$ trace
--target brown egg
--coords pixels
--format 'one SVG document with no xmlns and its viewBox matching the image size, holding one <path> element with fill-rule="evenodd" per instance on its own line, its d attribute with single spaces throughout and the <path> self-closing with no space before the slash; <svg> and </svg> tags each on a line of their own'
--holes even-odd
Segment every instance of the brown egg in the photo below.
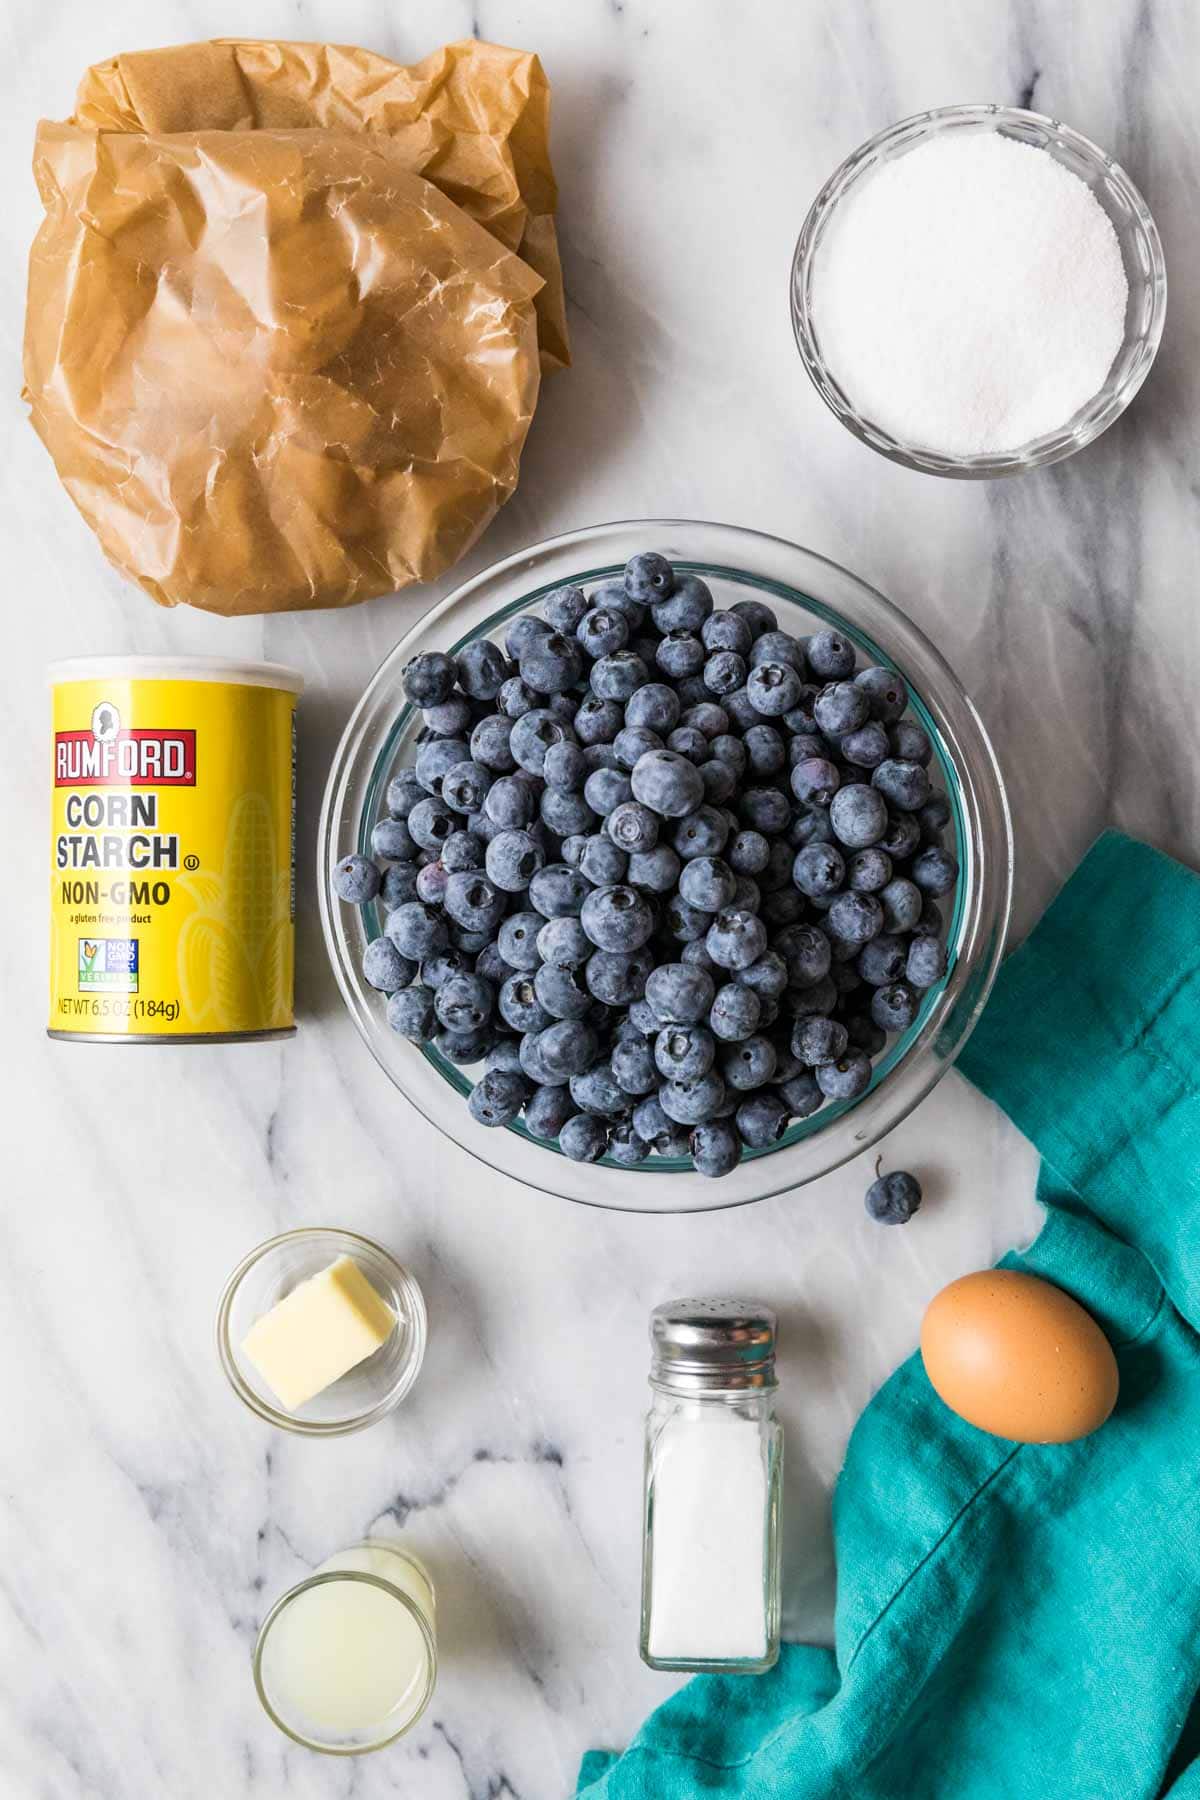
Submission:
<svg viewBox="0 0 1200 1800">
<path fill-rule="evenodd" d="M 921 1329 L 921 1352 L 928 1379 L 945 1404 L 970 1423 L 993 1435 L 1028 1443 L 1064 1443 L 1088 1435 L 1110 1416 L 1118 1394 L 1118 1371 L 1113 1351 L 1098 1325 L 1078 1303 L 1058 1287 L 1021 1271 L 993 1269 L 964 1276 L 937 1293 L 926 1311 Z"/>
</svg>

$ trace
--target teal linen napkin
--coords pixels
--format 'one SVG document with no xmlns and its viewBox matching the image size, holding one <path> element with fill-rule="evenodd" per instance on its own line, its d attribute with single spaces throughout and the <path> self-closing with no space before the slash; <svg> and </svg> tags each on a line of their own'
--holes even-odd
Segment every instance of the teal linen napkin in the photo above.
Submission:
<svg viewBox="0 0 1200 1800">
<path fill-rule="evenodd" d="M 652 1715 L 624 1756 L 585 1756 L 578 1791 L 590 1800 L 998 1800 L 1200 1800 L 1200 1403 L 1200 878 L 1145 846 L 1111 832 L 1098 841 L 1025 945 L 1009 958 L 959 1068 L 1006 1111 L 1041 1151 L 1046 1224 L 1029 1252 L 1003 1259 L 1056 1281 L 1094 1313 L 1115 1346 L 1122 1385 L 1116 1413 L 1096 1435 L 1069 1446 L 1021 1446 L 977 1432 L 941 1405 L 914 1355 L 877 1394 L 856 1426 L 832 1503 L 839 1581 L 834 1650 L 789 1645 L 766 1677 L 698 1677 Z"/>
</svg>

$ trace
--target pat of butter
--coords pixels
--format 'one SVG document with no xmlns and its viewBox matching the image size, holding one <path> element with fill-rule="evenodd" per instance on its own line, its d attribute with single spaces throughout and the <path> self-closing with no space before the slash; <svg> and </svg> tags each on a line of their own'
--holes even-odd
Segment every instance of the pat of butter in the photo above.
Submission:
<svg viewBox="0 0 1200 1800">
<path fill-rule="evenodd" d="M 242 1350 L 287 1409 L 294 1412 L 379 1348 L 387 1340 L 396 1324 L 396 1316 L 351 1258 L 343 1254 L 327 1268 L 308 1278 L 254 1323 L 242 1343 Z"/>
</svg>

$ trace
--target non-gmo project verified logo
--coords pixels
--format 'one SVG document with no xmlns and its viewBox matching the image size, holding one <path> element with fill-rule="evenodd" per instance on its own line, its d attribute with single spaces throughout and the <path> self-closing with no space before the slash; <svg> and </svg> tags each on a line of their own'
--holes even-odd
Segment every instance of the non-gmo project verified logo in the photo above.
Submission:
<svg viewBox="0 0 1200 1800">
<path fill-rule="evenodd" d="M 138 940 L 96 939 L 83 938 L 78 941 L 78 988 L 80 992 L 114 991 L 132 993 L 138 992 Z"/>
</svg>

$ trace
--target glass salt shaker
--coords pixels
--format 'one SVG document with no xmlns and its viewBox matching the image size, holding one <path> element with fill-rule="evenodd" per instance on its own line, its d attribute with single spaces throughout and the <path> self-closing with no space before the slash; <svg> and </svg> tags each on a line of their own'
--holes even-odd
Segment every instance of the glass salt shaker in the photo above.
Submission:
<svg viewBox="0 0 1200 1800">
<path fill-rule="evenodd" d="M 653 1401 L 646 1418 L 641 1656 L 650 1667 L 663 1670 L 759 1673 L 771 1667 L 778 1658 L 780 1621 L 778 1521 L 784 1435 L 775 1414 L 776 1314 L 765 1304 L 725 1299 L 690 1299 L 659 1304 L 651 1315 Z"/>
</svg>

